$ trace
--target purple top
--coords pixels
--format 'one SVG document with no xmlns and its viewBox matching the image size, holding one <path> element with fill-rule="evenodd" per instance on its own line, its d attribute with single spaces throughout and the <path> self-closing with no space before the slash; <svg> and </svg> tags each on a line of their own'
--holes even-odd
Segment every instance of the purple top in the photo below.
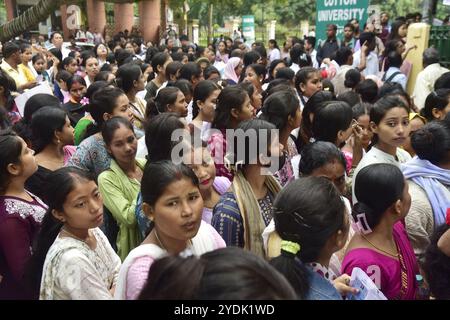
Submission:
<svg viewBox="0 0 450 320">
<path fill-rule="evenodd" d="M 225 135 L 225 130 L 221 129 L 221 133 L 212 133 L 208 141 L 208 148 L 214 161 L 216 169 L 216 176 L 222 176 L 227 177 L 231 182 L 235 175 L 227 169 L 224 164 L 224 158 L 226 154 L 227 150 L 227 141 Z"/>
<path fill-rule="evenodd" d="M 228 190 L 231 185 L 231 183 L 228 178 L 224 177 L 216 177 L 213 183 L 213 187 L 219 194 L 221 196 Z M 213 209 L 205 207 L 204 208 L 202 214 L 202 220 L 208 223 L 209 224 L 211 224 Z"/>
<path fill-rule="evenodd" d="M 0 300 L 5 299 L 30 299 L 34 297 L 23 288 L 23 277 L 26 264 L 31 255 L 31 249 L 34 238 L 38 232 L 41 223 L 47 209 L 47 206 L 38 198 L 31 194 L 33 201 L 28 201 L 12 196 L 0 196 Z"/>
<path fill-rule="evenodd" d="M 399 299 L 400 300 L 412 300 L 416 298 L 416 294 L 417 286 L 415 276 L 418 272 L 418 267 L 414 252 L 408 238 L 404 224 L 399 221 L 394 225 L 393 232 L 394 240 L 396 243 L 399 254 L 399 259 L 387 256 L 369 248 L 358 248 L 350 250 L 346 255 L 342 263 L 342 273 L 351 274 L 354 267 L 359 267 L 366 273 L 389 300 Z"/>
</svg>

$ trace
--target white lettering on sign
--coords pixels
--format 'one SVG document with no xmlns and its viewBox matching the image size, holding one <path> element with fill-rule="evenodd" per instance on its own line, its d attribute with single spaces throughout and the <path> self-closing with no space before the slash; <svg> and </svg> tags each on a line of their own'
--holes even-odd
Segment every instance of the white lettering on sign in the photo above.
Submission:
<svg viewBox="0 0 450 320">
<path fill-rule="evenodd" d="M 318 21 L 339 21 L 346 20 L 357 19 L 360 21 L 363 19 L 364 9 L 356 8 L 352 9 L 344 9 L 326 10 L 322 10 L 318 12 Z"/>
<path fill-rule="evenodd" d="M 324 5 L 327 6 L 334 6 L 341 5 L 339 6 L 345 5 L 347 6 L 352 5 L 356 5 L 356 1 L 358 0 L 324 0 Z"/>
<path fill-rule="evenodd" d="M 81 24 L 81 10 L 79 6 L 75 5 L 72 5 L 68 6 L 66 11 L 67 15 L 66 25 L 69 30 L 72 30 L 79 29 Z"/>
</svg>

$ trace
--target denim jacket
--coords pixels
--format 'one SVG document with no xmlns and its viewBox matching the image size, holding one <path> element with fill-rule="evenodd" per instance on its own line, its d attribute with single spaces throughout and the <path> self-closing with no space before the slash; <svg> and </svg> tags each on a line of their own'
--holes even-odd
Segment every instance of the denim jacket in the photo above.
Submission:
<svg viewBox="0 0 450 320">
<path fill-rule="evenodd" d="M 342 297 L 331 283 L 308 267 L 307 266 L 309 275 L 309 286 L 310 288 L 308 294 L 307 292 L 306 300 L 342 300 Z"/>
</svg>

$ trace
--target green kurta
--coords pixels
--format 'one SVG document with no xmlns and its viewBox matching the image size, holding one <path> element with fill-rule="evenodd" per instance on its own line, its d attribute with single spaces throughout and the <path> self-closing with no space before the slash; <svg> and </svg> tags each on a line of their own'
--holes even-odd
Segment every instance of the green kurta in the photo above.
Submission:
<svg viewBox="0 0 450 320">
<path fill-rule="evenodd" d="M 93 121 L 87 118 L 84 118 L 80 119 L 74 129 L 74 142 L 77 147 L 81 142 L 82 142 L 84 137 L 85 137 L 87 128 Z"/>
<path fill-rule="evenodd" d="M 117 242 L 118 254 L 123 261 L 131 250 L 138 246 L 142 241 L 136 220 L 135 211 L 137 197 L 141 186 L 140 182 L 135 179 L 130 179 L 113 159 L 109 169 L 101 173 L 98 178 L 99 188 L 101 194 L 103 198 L 104 204 L 109 210 L 119 226 L 119 231 L 117 237 Z M 136 159 L 136 163 L 143 171 L 146 161 L 144 159 Z"/>
</svg>

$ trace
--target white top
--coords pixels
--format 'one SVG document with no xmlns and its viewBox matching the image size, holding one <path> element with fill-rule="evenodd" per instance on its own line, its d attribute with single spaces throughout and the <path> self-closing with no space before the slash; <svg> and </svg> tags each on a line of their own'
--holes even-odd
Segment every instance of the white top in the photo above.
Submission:
<svg viewBox="0 0 450 320">
<path fill-rule="evenodd" d="M 394 73 L 399 72 L 400 72 L 400 73 L 393 77 L 390 81 L 391 82 L 400 84 L 404 90 L 406 90 L 407 80 L 408 80 L 406 76 L 402 73 L 399 68 L 395 67 L 390 67 L 386 72 L 384 78 L 386 82 Z"/>
<path fill-rule="evenodd" d="M 417 75 L 414 91 L 412 97 L 414 98 L 414 102 L 416 106 L 420 109 L 424 108 L 426 98 L 434 89 L 434 85 L 437 79 L 443 74 L 450 71 L 447 68 L 441 67 L 439 63 L 435 63 L 428 66 Z"/>
<path fill-rule="evenodd" d="M 146 146 L 145 139 L 145 135 L 138 139 L 138 144 L 137 149 L 136 158 L 140 158 L 145 159 L 148 154 L 148 150 Z"/>
<path fill-rule="evenodd" d="M 352 183 L 352 196 L 353 204 L 358 203 L 357 199 L 355 195 L 355 184 L 356 178 L 359 172 L 364 168 L 368 166 L 373 164 L 382 163 L 391 164 L 397 166 L 400 170 L 400 164 L 409 161 L 411 158 L 410 154 L 403 149 L 397 148 L 396 157 L 398 158 L 398 162 L 395 157 L 375 147 L 372 147 L 369 152 L 365 154 L 359 163 L 354 172 Z"/>
<path fill-rule="evenodd" d="M 185 118 L 185 119 L 187 123 L 188 124 L 192 122 L 193 118 L 193 100 L 191 100 L 191 101 L 188 105 L 188 113 L 186 117 Z"/>
<path fill-rule="evenodd" d="M 39 300 L 101 300 L 114 299 L 109 290 L 116 284 L 121 264 L 121 260 L 111 247 L 107 238 L 99 228 L 90 229 L 97 241 L 97 245 L 94 251 L 84 242 L 71 237 L 62 237 L 58 236 L 48 251 L 43 268 Z"/>
<path fill-rule="evenodd" d="M 268 57 L 270 62 L 272 62 L 273 61 L 281 58 L 281 53 L 279 49 L 275 48 L 271 50 L 270 49 Z"/>
<path fill-rule="evenodd" d="M 430 243 L 430 239 L 434 231 L 434 219 L 433 210 L 425 190 L 411 180 L 407 180 L 409 187 L 409 193 L 411 197 L 411 207 L 405 219 L 405 224 L 409 239 L 414 250 L 417 259 L 423 261 L 424 255 L 427 248 Z"/>
<path fill-rule="evenodd" d="M 319 67 L 319 65 L 317 59 L 317 52 L 314 48 L 310 54 L 310 56 L 312 60 L 312 65 L 313 67 L 318 69 Z"/>
<path fill-rule="evenodd" d="M 379 64 L 378 57 L 372 50 L 366 58 L 366 68 L 360 73 L 364 75 L 364 76 L 373 75 L 378 76 L 379 70 Z M 353 65 L 351 65 L 355 68 L 359 66 L 360 62 L 360 57 L 361 51 L 359 50 L 353 54 Z"/>
</svg>

